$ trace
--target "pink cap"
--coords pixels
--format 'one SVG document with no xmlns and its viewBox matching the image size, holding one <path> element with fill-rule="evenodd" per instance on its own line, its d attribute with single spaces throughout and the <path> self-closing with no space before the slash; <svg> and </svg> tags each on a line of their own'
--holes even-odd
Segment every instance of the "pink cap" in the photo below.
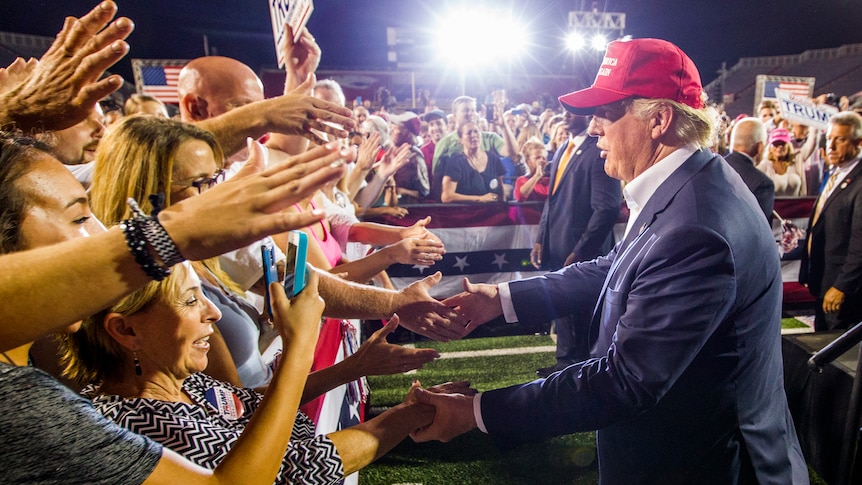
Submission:
<svg viewBox="0 0 862 485">
<path fill-rule="evenodd" d="M 593 86 L 561 96 L 559 100 L 566 109 L 575 114 L 584 115 L 592 114 L 596 107 L 615 102 L 633 96 L 654 99 L 669 99 L 698 109 L 704 107 L 702 96 L 703 91 L 699 74 L 691 59 L 680 49 L 672 43 L 657 39 L 633 39 L 635 40 L 614 41 L 609 44 Z"/>
<path fill-rule="evenodd" d="M 770 133 L 769 137 L 768 144 L 773 144 L 776 142 L 790 143 L 791 138 L 789 133 L 787 129 L 781 128 L 774 128 Z"/>
</svg>

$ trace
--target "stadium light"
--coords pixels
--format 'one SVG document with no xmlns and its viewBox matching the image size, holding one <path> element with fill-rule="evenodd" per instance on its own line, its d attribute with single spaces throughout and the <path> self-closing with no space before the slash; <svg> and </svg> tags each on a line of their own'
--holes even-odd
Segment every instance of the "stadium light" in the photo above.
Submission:
<svg viewBox="0 0 862 485">
<path fill-rule="evenodd" d="M 596 34 L 590 39 L 590 44 L 593 49 L 597 51 L 603 51 L 606 49 L 608 42 L 605 36 L 601 34 Z"/>
<path fill-rule="evenodd" d="M 581 50 L 586 44 L 584 37 L 580 33 L 576 32 L 570 32 L 566 38 L 566 45 L 569 50 L 575 52 Z"/>
<path fill-rule="evenodd" d="M 440 40 L 438 46 L 440 56 L 448 62 L 453 62 L 463 67 L 471 66 L 504 60 L 510 60 L 522 53 L 527 41 L 527 33 L 521 24 L 513 19 L 510 13 L 503 13 L 493 10 L 463 8 L 452 11 L 441 18 L 437 36 Z"/>
</svg>

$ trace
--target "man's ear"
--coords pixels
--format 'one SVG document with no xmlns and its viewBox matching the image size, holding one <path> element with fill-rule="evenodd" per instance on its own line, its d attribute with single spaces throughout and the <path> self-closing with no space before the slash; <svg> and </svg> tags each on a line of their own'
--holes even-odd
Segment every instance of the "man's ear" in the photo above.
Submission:
<svg viewBox="0 0 862 485">
<path fill-rule="evenodd" d="M 141 346 L 133 324 L 126 316 L 118 313 L 108 313 L 103 321 L 103 325 L 107 333 L 122 346 L 127 349 L 133 351 L 140 350 Z"/>
<path fill-rule="evenodd" d="M 201 121 L 208 118 L 208 105 L 205 99 L 202 98 L 191 93 L 186 93 L 180 101 L 180 108 L 182 113 L 187 117 L 189 121 Z"/>
<path fill-rule="evenodd" d="M 655 113 L 650 119 L 650 127 L 652 139 L 656 140 L 661 138 L 668 134 L 674 114 L 672 107 L 666 104 L 662 104 L 655 112 Z"/>
<path fill-rule="evenodd" d="M 765 144 L 763 141 L 761 141 L 757 143 L 755 147 L 754 154 L 750 154 L 753 156 L 751 157 L 755 159 L 755 162 L 758 162 L 760 157 L 763 153 L 764 152 Z"/>
</svg>

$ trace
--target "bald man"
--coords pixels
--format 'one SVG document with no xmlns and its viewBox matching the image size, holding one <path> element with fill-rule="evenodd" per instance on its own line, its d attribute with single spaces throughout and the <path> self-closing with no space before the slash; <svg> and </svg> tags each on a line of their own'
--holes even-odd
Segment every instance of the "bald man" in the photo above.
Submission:
<svg viewBox="0 0 862 485">
<path fill-rule="evenodd" d="M 770 224 L 773 218 L 774 198 L 774 185 L 772 181 L 767 175 L 756 168 L 757 161 L 761 159 L 766 139 L 766 128 L 761 120 L 751 117 L 740 119 L 733 127 L 730 140 L 731 152 L 724 158 L 739 175 L 755 197 Z"/>
<path fill-rule="evenodd" d="M 181 116 L 184 121 L 195 123 L 215 134 L 227 154 L 235 154 L 244 148 L 246 137 L 259 138 L 267 133 L 305 137 L 317 142 L 320 138 L 310 130 L 314 129 L 343 139 L 348 132 L 338 126 L 353 128 L 354 124 L 350 117 L 352 113 L 349 109 L 310 96 L 314 82 L 313 78 L 298 80 L 298 72 L 288 77 L 285 94 L 274 98 L 265 99 L 262 82 L 248 66 L 234 59 L 218 56 L 209 56 L 192 60 L 180 72 L 178 83 Z"/>
</svg>

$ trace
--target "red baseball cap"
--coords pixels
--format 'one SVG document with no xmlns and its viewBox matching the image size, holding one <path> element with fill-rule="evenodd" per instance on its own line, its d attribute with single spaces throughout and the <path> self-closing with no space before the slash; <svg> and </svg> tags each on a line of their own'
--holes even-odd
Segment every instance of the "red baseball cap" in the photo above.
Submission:
<svg viewBox="0 0 862 485">
<path fill-rule="evenodd" d="M 593 85 L 587 88 L 561 96 L 559 100 L 565 109 L 577 115 L 588 115 L 593 113 L 596 107 L 615 102 L 633 96 L 654 99 L 669 99 L 698 109 L 704 107 L 702 96 L 703 90 L 699 74 L 692 60 L 680 49 L 672 43 L 658 39 L 634 39 L 632 40 L 613 41 L 609 44 Z"/>
</svg>

